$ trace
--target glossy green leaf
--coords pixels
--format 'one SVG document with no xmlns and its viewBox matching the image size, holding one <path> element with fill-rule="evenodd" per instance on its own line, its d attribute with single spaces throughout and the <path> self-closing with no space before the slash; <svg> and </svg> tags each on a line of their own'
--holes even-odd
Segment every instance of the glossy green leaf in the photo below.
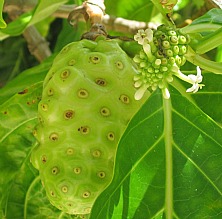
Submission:
<svg viewBox="0 0 222 219">
<path fill-rule="evenodd" d="M 212 9 L 202 16 L 198 18 L 193 21 L 192 25 L 195 25 L 199 23 L 207 23 L 218 24 L 222 25 L 222 21 L 221 18 L 222 14 L 222 10 L 217 8 L 213 8 L 215 9 Z"/>
<path fill-rule="evenodd" d="M 0 3 L 0 28 L 6 28 L 7 25 L 4 20 L 2 16 L 2 13 L 4 4 L 4 0 L 1 0 Z"/>
<path fill-rule="evenodd" d="M 43 20 L 49 16 L 51 16 L 52 13 L 57 10 L 60 5 L 62 5 L 68 1 L 66 0 L 61 0 L 63 1 L 58 0 L 50 1 L 40 0 L 36 7 L 33 11 L 22 14 L 21 16 L 12 22 L 8 24 L 7 28 L 1 30 L 0 33 L 0 40 L 3 39 L 8 36 L 14 36 L 22 34 L 26 27 L 34 24 Z"/>
<path fill-rule="evenodd" d="M 206 86 L 201 90 L 195 94 L 194 93 L 193 97 L 199 107 L 212 118 L 219 123 L 222 124 L 222 84 L 217 82 L 222 81 L 222 75 L 217 75 L 210 73 L 206 73 L 202 76 L 204 77 L 203 82 Z"/>
<path fill-rule="evenodd" d="M 105 0 L 105 4 L 107 8 L 107 12 L 116 16 L 134 20 L 147 21 L 148 21 L 152 18 L 153 14 L 153 3 L 149 0 L 146 1 L 142 0 L 133 0 L 135 1 L 121 0 L 115 1 L 115 2 L 111 0 L 107 0 L 107 3 Z"/>
<path fill-rule="evenodd" d="M 190 25 L 184 27 L 182 30 L 187 33 L 194 33 L 207 32 L 211 32 L 216 30 L 222 27 L 222 22 L 221 18 L 222 14 L 222 9 L 215 8 L 213 9 L 212 9 L 203 15 L 204 16 L 199 17 L 193 21 Z"/>
<path fill-rule="evenodd" d="M 99 198 L 94 206 L 91 218 L 95 219 L 104 218 L 127 218 L 131 219 L 164 218 L 220 218 L 222 215 L 222 181 L 221 173 L 222 163 L 222 129 L 208 116 L 201 111 L 197 106 L 193 104 L 173 89 L 171 89 L 171 99 L 162 101 L 162 94 L 157 92 L 153 95 L 134 118 L 131 122 L 120 142 L 117 154 L 115 172 L 114 178 L 111 184 Z"/>
<path fill-rule="evenodd" d="M 0 152 L 1 156 L 0 163 L 0 205 L 4 215 L 12 215 L 6 218 L 12 218 L 13 212 L 15 218 L 22 218 L 19 216 L 15 216 L 24 212 L 20 210 L 10 210 L 10 206 L 15 209 L 17 208 L 21 208 L 21 203 L 19 200 L 16 204 L 17 199 L 24 199 L 25 194 L 17 193 L 11 193 L 12 187 L 17 179 L 17 175 L 25 163 L 29 163 L 28 156 L 33 144 L 35 141 L 33 136 L 32 131 L 37 121 L 37 105 L 39 100 L 41 96 L 41 90 L 42 84 L 37 84 L 23 93 L 19 93 L 10 98 L 6 101 L 0 106 Z M 25 181 L 23 186 L 30 183 L 27 179 L 27 182 Z"/>
<path fill-rule="evenodd" d="M 20 93 L 27 89 L 30 85 L 34 85 L 33 86 L 39 83 L 42 83 L 45 76 L 51 66 L 54 56 L 51 56 L 40 65 L 38 65 L 35 67 L 25 70 L 23 73 L 18 76 L 13 80 L 9 82 L 6 86 L 1 89 L 0 90 L 0 104 L 2 104 L 10 98 L 17 93 Z"/>
</svg>

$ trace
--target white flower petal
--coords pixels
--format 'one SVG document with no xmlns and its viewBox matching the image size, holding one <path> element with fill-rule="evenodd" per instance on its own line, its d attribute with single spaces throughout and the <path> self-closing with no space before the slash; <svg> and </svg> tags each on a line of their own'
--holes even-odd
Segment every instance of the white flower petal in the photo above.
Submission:
<svg viewBox="0 0 222 219">
<path fill-rule="evenodd" d="M 148 28 L 148 29 L 145 30 L 146 37 L 149 42 L 153 41 L 153 31 L 152 30 Z"/>
<path fill-rule="evenodd" d="M 136 88 L 140 87 L 142 84 L 142 82 L 143 81 L 139 80 L 135 82 L 134 85 Z"/>
<path fill-rule="evenodd" d="M 197 76 L 201 76 L 201 70 L 199 66 L 197 66 L 196 70 L 197 68 Z"/>
<path fill-rule="evenodd" d="M 140 100 L 143 96 L 149 86 L 148 85 L 144 85 L 140 87 L 136 92 L 134 96 L 135 100 Z"/>
<path fill-rule="evenodd" d="M 197 76 L 192 74 L 191 74 L 187 76 L 189 77 L 188 78 L 194 83 L 197 81 Z"/>
</svg>

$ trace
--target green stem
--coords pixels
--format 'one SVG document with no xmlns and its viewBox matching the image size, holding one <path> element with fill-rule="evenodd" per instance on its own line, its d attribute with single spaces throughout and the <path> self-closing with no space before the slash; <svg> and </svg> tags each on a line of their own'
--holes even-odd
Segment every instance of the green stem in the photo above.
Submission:
<svg viewBox="0 0 222 219">
<path fill-rule="evenodd" d="M 201 54 L 205 53 L 221 45 L 222 43 L 222 28 L 219 28 L 219 29 L 212 33 L 213 34 L 208 34 L 207 36 L 202 39 L 197 41 L 197 43 L 193 44 L 192 47 L 196 52 L 196 53 Z"/>
<path fill-rule="evenodd" d="M 167 99 L 163 98 L 164 114 L 164 130 L 165 138 L 164 136 L 165 142 L 165 146 L 166 166 L 166 179 L 165 198 L 166 218 L 167 219 L 172 219 L 173 217 L 173 157 L 172 152 L 173 154 L 172 147 L 172 116 L 171 103 L 171 99 Z"/>
<path fill-rule="evenodd" d="M 186 54 L 186 58 L 187 60 L 195 65 L 200 67 L 210 72 L 217 74 L 222 74 L 222 63 L 220 62 L 216 62 L 206 59 L 201 56 L 197 54 L 189 47 L 188 49 L 188 53 Z"/>
</svg>

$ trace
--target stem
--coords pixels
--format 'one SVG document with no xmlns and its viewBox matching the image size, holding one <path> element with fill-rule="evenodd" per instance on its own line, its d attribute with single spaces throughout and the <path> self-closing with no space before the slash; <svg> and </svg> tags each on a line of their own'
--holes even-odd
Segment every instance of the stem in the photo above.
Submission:
<svg viewBox="0 0 222 219">
<path fill-rule="evenodd" d="M 28 44 L 28 47 L 31 54 L 35 56 L 38 61 L 41 62 L 51 55 L 51 52 L 49 47 L 49 43 L 43 38 L 35 27 L 36 26 L 32 26 L 34 25 L 27 27 L 23 33 L 23 35 L 26 40 Z"/>
<path fill-rule="evenodd" d="M 165 138 L 164 136 L 165 142 L 165 146 L 166 166 L 166 181 L 165 198 L 166 218 L 167 219 L 172 219 L 173 217 L 173 164 L 172 145 L 172 122 L 171 99 L 167 99 L 163 98 L 164 118 L 164 130 Z"/>
<path fill-rule="evenodd" d="M 222 74 L 222 63 L 220 62 L 216 62 L 206 59 L 199 55 L 195 53 L 192 49 L 193 48 L 188 47 L 188 53 L 186 55 L 186 59 L 190 62 L 197 66 L 199 66 L 204 69 L 210 72 L 212 72 L 216 74 Z"/>
<path fill-rule="evenodd" d="M 197 41 L 197 43 L 193 45 L 192 44 L 192 48 L 197 52 L 195 53 L 201 54 L 205 53 L 221 45 L 222 43 L 221 39 L 222 33 L 222 28 L 220 28 L 214 32 L 213 33 L 208 35 L 202 39 Z"/>
</svg>

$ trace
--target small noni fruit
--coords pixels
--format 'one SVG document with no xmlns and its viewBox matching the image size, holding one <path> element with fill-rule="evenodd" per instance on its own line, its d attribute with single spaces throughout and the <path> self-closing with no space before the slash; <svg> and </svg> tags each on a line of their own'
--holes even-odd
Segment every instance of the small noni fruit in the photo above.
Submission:
<svg viewBox="0 0 222 219">
<path fill-rule="evenodd" d="M 144 30 L 139 30 L 137 35 L 133 38 L 143 47 L 139 53 L 135 55 L 133 59 L 136 64 L 137 62 L 138 70 L 138 74 L 134 78 L 135 82 L 135 86 L 137 90 L 135 97 L 138 101 L 142 97 L 144 92 L 148 89 L 152 92 L 159 88 L 163 90 L 163 95 L 166 99 L 170 98 L 167 92 L 165 92 L 167 88 L 167 84 L 173 82 L 173 75 L 177 76 L 177 74 L 179 71 L 180 67 L 184 65 L 186 61 L 186 56 L 188 49 L 188 45 L 190 41 L 189 35 L 184 34 L 179 30 L 178 30 L 173 27 L 164 25 L 161 25 L 155 30 L 148 29 Z"/>
<path fill-rule="evenodd" d="M 34 134 L 40 144 L 33 150 L 31 157 L 31 161 L 35 168 L 39 170 L 40 176 L 50 202 L 59 209 L 70 214 L 89 214 L 93 204 L 98 196 L 109 184 L 113 177 L 115 156 L 118 142 L 126 127 L 129 121 L 138 110 L 147 98 L 147 94 L 139 101 L 134 99 L 135 90 L 133 78 L 136 73 L 136 69 L 131 60 L 115 40 L 99 40 L 96 42 L 84 39 L 78 42 L 74 42 L 64 47 L 55 59 L 52 66 L 44 80 L 42 98 L 38 106 L 39 123 L 34 132 Z"/>
</svg>

